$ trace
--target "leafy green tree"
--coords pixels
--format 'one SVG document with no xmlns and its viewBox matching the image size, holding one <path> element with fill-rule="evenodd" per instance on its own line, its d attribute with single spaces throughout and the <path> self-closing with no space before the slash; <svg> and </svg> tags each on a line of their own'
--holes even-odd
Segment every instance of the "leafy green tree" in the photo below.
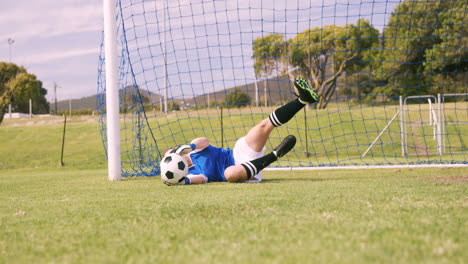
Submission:
<svg viewBox="0 0 468 264">
<path fill-rule="evenodd" d="M 434 94 L 442 92 L 435 81 L 444 82 L 440 75 L 445 75 L 452 79 L 457 77 L 457 72 L 467 72 L 468 42 L 466 38 L 468 27 L 465 21 L 466 13 L 466 0 L 455 0 L 453 1 L 438 1 L 434 2 L 414 1 L 405 1 L 399 4 L 392 13 L 388 23 L 383 32 L 384 40 L 381 57 L 382 69 L 375 77 L 389 84 L 376 90 L 389 96 L 401 95 L 405 96 L 427 94 Z"/>
<path fill-rule="evenodd" d="M 459 79 L 461 83 L 465 82 L 462 75 L 465 71 L 465 79 L 468 71 L 468 25 L 466 21 L 467 16 L 466 11 L 467 2 L 458 0 L 452 3 L 445 3 L 446 12 L 439 13 L 437 18 L 440 24 L 434 31 L 434 35 L 438 36 L 439 40 L 431 47 L 425 50 L 426 61 L 424 63 L 424 72 L 429 75 L 428 82 L 435 84 L 434 86 L 433 93 L 446 93 L 467 92 L 466 87 L 445 85 L 458 81 L 455 79 Z M 435 72 L 437 75 L 430 75 Z"/>
<path fill-rule="evenodd" d="M 123 103 L 124 106 L 120 108 L 124 113 L 135 110 L 138 111 L 149 104 L 150 102 L 149 98 L 143 95 L 139 94 L 135 92 L 136 93 L 132 93 L 126 94 L 122 97 Z"/>
<path fill-rule="evenodd" d="M 340 96 L 344 95 L 349 98 L 351 97 L 350 101 L 358 103 L 362 103 L 364 99 L 365 100 L 372 100 L 372 98 L 366 98 L 366 96 L 373 94 L 373 90 L 376 86 L 372 78 L 372 74 L 370 73 L 371 69 L 368 67 L 361 69 L 361 72 L 349 74 L 345 73 L 338 81 L 338 86 L 340 86 Z"/>
<path fill-rule="evenodd" d="M 253 55 L 255 72 L 256 76 L 266 78 L 272 75 L 281 75 L 285 73 L 290 65 L 289 61 L 286 57 L 287 48 L 287 44 L 284 39 L 284 35 L 280 34 L 273 33 L 266 36 L 257 38 L 253 42 Z"/>
<path fill-rule="evenodd" d="M 168 111 L 179 111 L 181 109 L 179 104 L 174 101 L 170 100 L 169 102 L 168 100 Z"/>
<path fill-rule="evenodd" d="M 313 28 L 305 30 L 290 40 L 284 41 L 283 35 L 271 34 L 254 40 L 253 55 L 256 72 L 265 76 L 273 74 L 283 74 L 287 71 L 293 80 L 292 72 L 312 80 L 313 88 L 318 90 L 320 97 L 318 108 L 325 108 L 336 92 L 337 79 L 345 72 L 357 72 L 368 65 L 370 60 L 375 57 L 376 50 L 378 46 L 379 32 L 367 20 L 359 19 L 356 23 L 342 26 L 329 25 L 321 28 Z M 265 65 L 262 69 L 261 65 Z"/>
<path fill-rule="evenodd" d="M 289 41 L 290 51 L 289 57 L 292 58 L 292 65 L 298 69 L 298 73 L 311 79 L 314 87 L 318 92 L 320 99 L 318 103 L 318 108 L 322 109 L 326 107 L 335 94 L 336 90 L 337 79 L 345 72 L 350 73 L 357 72 L 368 65 L 368 61 L 374 56 L 375 50 L 378 46 L 378 38 L 379 32 L 366 20 L 360 19 L 354 24 L 350 24 L 342 26 L 329 25 L 321 28 L 313 28 L 300 33 L 294 38 Z"/>
<path fill-rule="evenodd" d="M 45 88 L 41 87 L 40 91 L 40 95 L 34 99 L 33 100 L 33 112 L 39 114 L 43 114 L 50 113 L 50 107 L 49 103 L 46 98 L 47 92 L 47 91 Z"/>
<path fill-rule="evenodd" d="M 46 90 L 42 88 L 42 82 L 36 79 L 36 76 L 27 72 L 26 69 L 15 64 L 11 63 L 0 62 L 0 124 L 3 120 L 4 114 L 6 113 L 8 105 L 11 103 L 16 110 L 25 111 L 25 104 L 29 112 L 29 99 L 38 102 L 46 103 L 45 96 Z M 48 106 L 43 106 L 44 108 L 48 110 Z"/>
<path fill-rule="evenodd" d="M 41 87 L 37 96 L 32 98 L 32 112 L 35 114 L 45 114 L 49 113 L 49 104 L 46 98 L 44 97 L 48 94 L 46 89 Z M 27 99 L 21 100 L 17 100 L 13 96 L 12 105 L 16 112 L 29 113 L 29 98 Z"/>
<path fill-rule="evenodd" d="M 237 107 L 239 108 L 246 105 L 250 104 L 251 100 L 250 96 L 245 92 L 240 91 L 239 89 L 235 89 L 235 91 L 231 93 L 227 94 L 226 99 L 226 106 L 229 108 L 233 107 Z"/>
</svg>

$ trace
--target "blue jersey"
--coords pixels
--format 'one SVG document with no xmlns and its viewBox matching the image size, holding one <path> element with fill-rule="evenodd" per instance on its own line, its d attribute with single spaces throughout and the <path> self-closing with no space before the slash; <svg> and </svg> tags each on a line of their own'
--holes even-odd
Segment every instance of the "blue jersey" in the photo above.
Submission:
<svg viewBox="0 0 468 264">
<path fill-rule="evenodd" d="M 189 174 L 203 174 L 208 178 L 208 182 L 225 181 L 224 172 L 226 168 L 235 164 L 232 151 L 230 148 L 224 149 L 215 147 L 211 145 L 199 152 L 194 152 L 190 153 L 190 157 L 192 160 L 193 166 L 189 168 Z"/>
</svg>

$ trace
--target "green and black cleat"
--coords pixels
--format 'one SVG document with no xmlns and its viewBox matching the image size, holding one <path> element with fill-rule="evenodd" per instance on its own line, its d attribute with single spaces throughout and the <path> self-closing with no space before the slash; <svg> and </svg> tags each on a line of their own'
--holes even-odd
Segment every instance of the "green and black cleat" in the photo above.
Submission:
<svg viewBox="0 0 468 264">
<path fill-rule="evenodd" d="M 313 90 L 310 87 L 308 83 L 305 79 L 299 77 L 294 81 L 294 85 L 298 94 L 299 100 L 304 104 L 311 104 L 317 102 L 319 98 L 318 94 Z"/>
</svg>

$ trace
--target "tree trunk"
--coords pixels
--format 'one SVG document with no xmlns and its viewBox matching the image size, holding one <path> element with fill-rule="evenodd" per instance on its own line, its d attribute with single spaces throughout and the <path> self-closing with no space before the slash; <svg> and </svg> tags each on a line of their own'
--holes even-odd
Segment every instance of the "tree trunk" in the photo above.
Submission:
<svg viewBox="0 0 468 264">
<path fill-rule="evenodd" d="M 323 92 L 319 99 L 319 101 L 317 105 L 317 109 L 325 109 L 335 93 L 336 89 L 336 79 L 330 83 L 324 84 L 328 86 L 322 88 L 324 92 Z"/>
<path fill-rule="evenodd" d="M 1 124 L 4 118 L 4 114 L 5 114 L 4 108 L 0 107 L 0 124 Z"/>
</svg>

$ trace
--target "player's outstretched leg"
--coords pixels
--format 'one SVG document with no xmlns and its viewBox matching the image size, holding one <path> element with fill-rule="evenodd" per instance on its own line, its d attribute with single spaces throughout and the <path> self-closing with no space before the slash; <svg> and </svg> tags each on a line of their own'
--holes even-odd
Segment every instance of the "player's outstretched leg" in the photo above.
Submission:
<svg viewBox="0 0 468 264">
<path fill-rule="evenodd" d="M 284 105 L 281 106 L 273 111 L 268 117 L 268 118 L 263 120 L 249 131 L 246 136 L 246 141 L 249 146 L 254 150 L 258 152 L 262 151 L 265 145 L 272 130 L 276 127 L 282 126 L 288 122 L 302 109 L 303 109 L 306 103 L 302 103 L 299 98 L 297 98 Z"/>
<path fill-rule="evenodd" d="M 313 90 L 310 87 L 308 83 L 305 79 L 299 77 L 295 79 L 294 85 L 299 96 L 299 100 L 304 104 L 310 104 L 318 101 L 319 97 L 317 93 Z"/>
<path fill-rule="evenodd" d="M 274 151 L 260 158 L 240 164 L 242 166 L 243 166 L 247 174 L 247 180 L 251 179 L 251 178 L 257 174 L 266 167 L 286 154 L 293 149 L 296 143 L 296 136 L 290 135 L 283 139 L 283 140 L 278 146 L 274 148 Z"/>
<path fill-rule="evenodd" d="M 273 126 L 278 127 L 286 123 L 295 116 L 295 114 L 303 108 L 307 104 L 313 103 L 318 101 L 319 96 L 315 91 L 311 89 L 307 81 L 302 78 L 297 78 L 294 83 L 295 88 L 299 98 L 288 103 L 280 107 L 274 111 L 268 116 Z"/>
<path fill-rule="evenodd" d="M 285 137 L 281 143 L 276 147 L 274 149 L 273 153 L 279 158 L 283 157 L 286 154 L 291 150 L 293 149 L 296 143 L 296 138 L 294 135 L 290 135 L 286 137 Z"/>
</svg>

